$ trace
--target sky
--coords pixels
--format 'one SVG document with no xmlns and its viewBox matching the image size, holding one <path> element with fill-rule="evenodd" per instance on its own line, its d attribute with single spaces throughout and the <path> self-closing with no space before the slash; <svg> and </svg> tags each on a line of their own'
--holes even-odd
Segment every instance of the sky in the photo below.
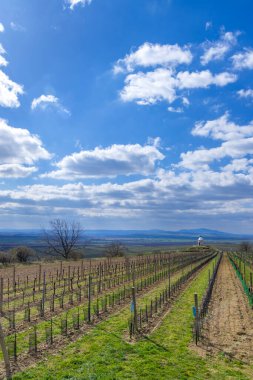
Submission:
<svg viewBox="0 0 253 380">
<path fill-rule="evenodd" d="M 154 229 L 175 230 L 189 228 L 207 228 L 225 231 L 252 233 L 253 217 L 253 39 L 252 18 L 253 4 L 251 0 L 212 0 L 52 0 L 1 0 L 0 5 L 0 228 L 41 228 L 55 218 L 80 221 L 84 229 Z"/>
</svg>

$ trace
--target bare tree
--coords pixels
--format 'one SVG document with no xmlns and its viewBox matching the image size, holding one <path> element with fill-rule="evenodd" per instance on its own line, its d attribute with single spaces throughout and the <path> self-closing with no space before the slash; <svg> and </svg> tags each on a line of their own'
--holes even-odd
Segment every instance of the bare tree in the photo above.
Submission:
<svg viewBox="0 0 253 380">
<path fill-rule="evenodd" d="M 239 246 L 239 251 L 245 254 L 248 254 L 252 249 L 252 245 L 247 241 L 243 241 L 245 242 L 241 242 Z"/>
<path fill-rule="evenodd" d="M 109 257 L 123 257 L 125 254 L 125 249 L 122 243 L 117 241 L 118 242 L 113 242 L 109 244 L 106 248 L 106 256 Z"/>
<path fill-rule="evenodd" d="M 44 239 L 47 245 L 48 249 L 48 254 L 56 255 L 61 256 L 65 259 L 69 259 L 76 252 L 78 243 L 79 242 L 82 230 L 80 223 L 74 221 L 70 222 L 63 219 L 55 219 L 50 222 L 50 230 L 44 230 Z"/>
</svg>

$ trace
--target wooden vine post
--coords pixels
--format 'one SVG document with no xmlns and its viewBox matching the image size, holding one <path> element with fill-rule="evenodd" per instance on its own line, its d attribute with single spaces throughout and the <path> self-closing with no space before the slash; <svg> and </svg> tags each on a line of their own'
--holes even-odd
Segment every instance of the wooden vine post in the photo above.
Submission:
<svg viewBox="0 0 253 380">
<path fill-rule="evenodd" d="M 89 273 L 88 282 L 88 321 L 90 324 L 91 320 L 91 287 L 92 279 L 90 274 Z"/>
<path fill-rule="evenodd" d="M 6 347 L 3 330 L 2 325 L 0 322 L 0 343 L 3 355 L 5 367 L 6 373 L 6 377 L 8 380 L 11 379 L 11 369 L 9 357 L 7 348 Z"/>
<path fill-rule="evenodd" d="M 3 313 L 3 292 L 4 290 L 3 279 L 1 276 L 0 281 L 0 317 Z"/>
<path fill-rule="evenodd" d="M 13 269 L 13 294 L 15 292 L 16 288 L 16 268 L 14 264 Z"/>
<path fill-rule="evenodd" d="M 41 264 L 39 264 L 39 292 L 41 288 Z"/>
<path fill-rule="evenodd" d="M 132 290 L 132 299 L 131 312 L 133 309 L 133 317 L 134 327 L 134 331 L 136 332 L 138 331 L 137 314 L 136 299 L 136 295 L 135 288 L 133 285 Z"/>
<path fill-rule="evenodd" d="M 169 299 L 171 296 L 171 253 L 169 253 Z"/>
<path fill-rule="evenodd" d="M 194 295 L 195 312 L 195 339 L 196 345 L 197 345 L 199 338 L 199 316 L 198 299 L 198 295 L 196 292 Z"/>
</svg>

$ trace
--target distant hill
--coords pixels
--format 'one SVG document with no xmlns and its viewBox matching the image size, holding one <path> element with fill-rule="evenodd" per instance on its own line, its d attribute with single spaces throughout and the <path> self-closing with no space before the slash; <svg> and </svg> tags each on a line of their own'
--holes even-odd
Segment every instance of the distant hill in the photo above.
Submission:
<svg viewBox="0 0 253 380">
<path fill-rule="evenodd" d="M 206 243 L 219 243 L 223 242 L 230 243 L 238 243 L 244 240 L 248 240 L 253 242 L 253 235 L 237 234 L 215 230 L 201 228 L 197 229 L 184 229 L 177 231 L 155 230 L 87 230 L 83 232 L 80 245 L 87 244 L 93 247 L 97 245 L 104 245 L 113 240 L 121 240 L 125 244 L 130 246 L 137 245 L 153 246 L 179 244 L 195 244 L 197 238 L 201 235 Z M 41 248 L 45 247 L 42 231 L 33 229 L 35 230 L 0 230 L 0 249 L 7 249 L 14 246 L 21 245 L 27 245 L 36 248 Z"/>
<path fill-rule="evenodd" d="M 253 240 L 253 235 L 241 234 L 237 234 L 215 230 L 201 228 L 199 229 L 185 229 L 177 231 L 155 230 L 94 230 L 86 231 L 86 236 L 101 238 L 128 238 L 143 239 L 147 238 L 152 239 L 188 239 L 194 240 L 201 235 L 205 239 L 214 240 L 242 240 L 246 239 L 249 240 Z"/>
</svg>

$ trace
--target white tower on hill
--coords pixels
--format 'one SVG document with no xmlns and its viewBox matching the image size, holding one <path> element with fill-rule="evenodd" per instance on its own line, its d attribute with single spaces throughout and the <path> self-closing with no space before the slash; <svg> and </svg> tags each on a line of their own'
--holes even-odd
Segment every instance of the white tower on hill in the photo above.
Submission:
<svg viewBox="0 0 253 380">
<path fill-rule="evenodd" d="M 198 242 L 198 246 L 204 245 L 203 244 L 204 240 L 200 235 L 197 241 Z"/>
</svg>

